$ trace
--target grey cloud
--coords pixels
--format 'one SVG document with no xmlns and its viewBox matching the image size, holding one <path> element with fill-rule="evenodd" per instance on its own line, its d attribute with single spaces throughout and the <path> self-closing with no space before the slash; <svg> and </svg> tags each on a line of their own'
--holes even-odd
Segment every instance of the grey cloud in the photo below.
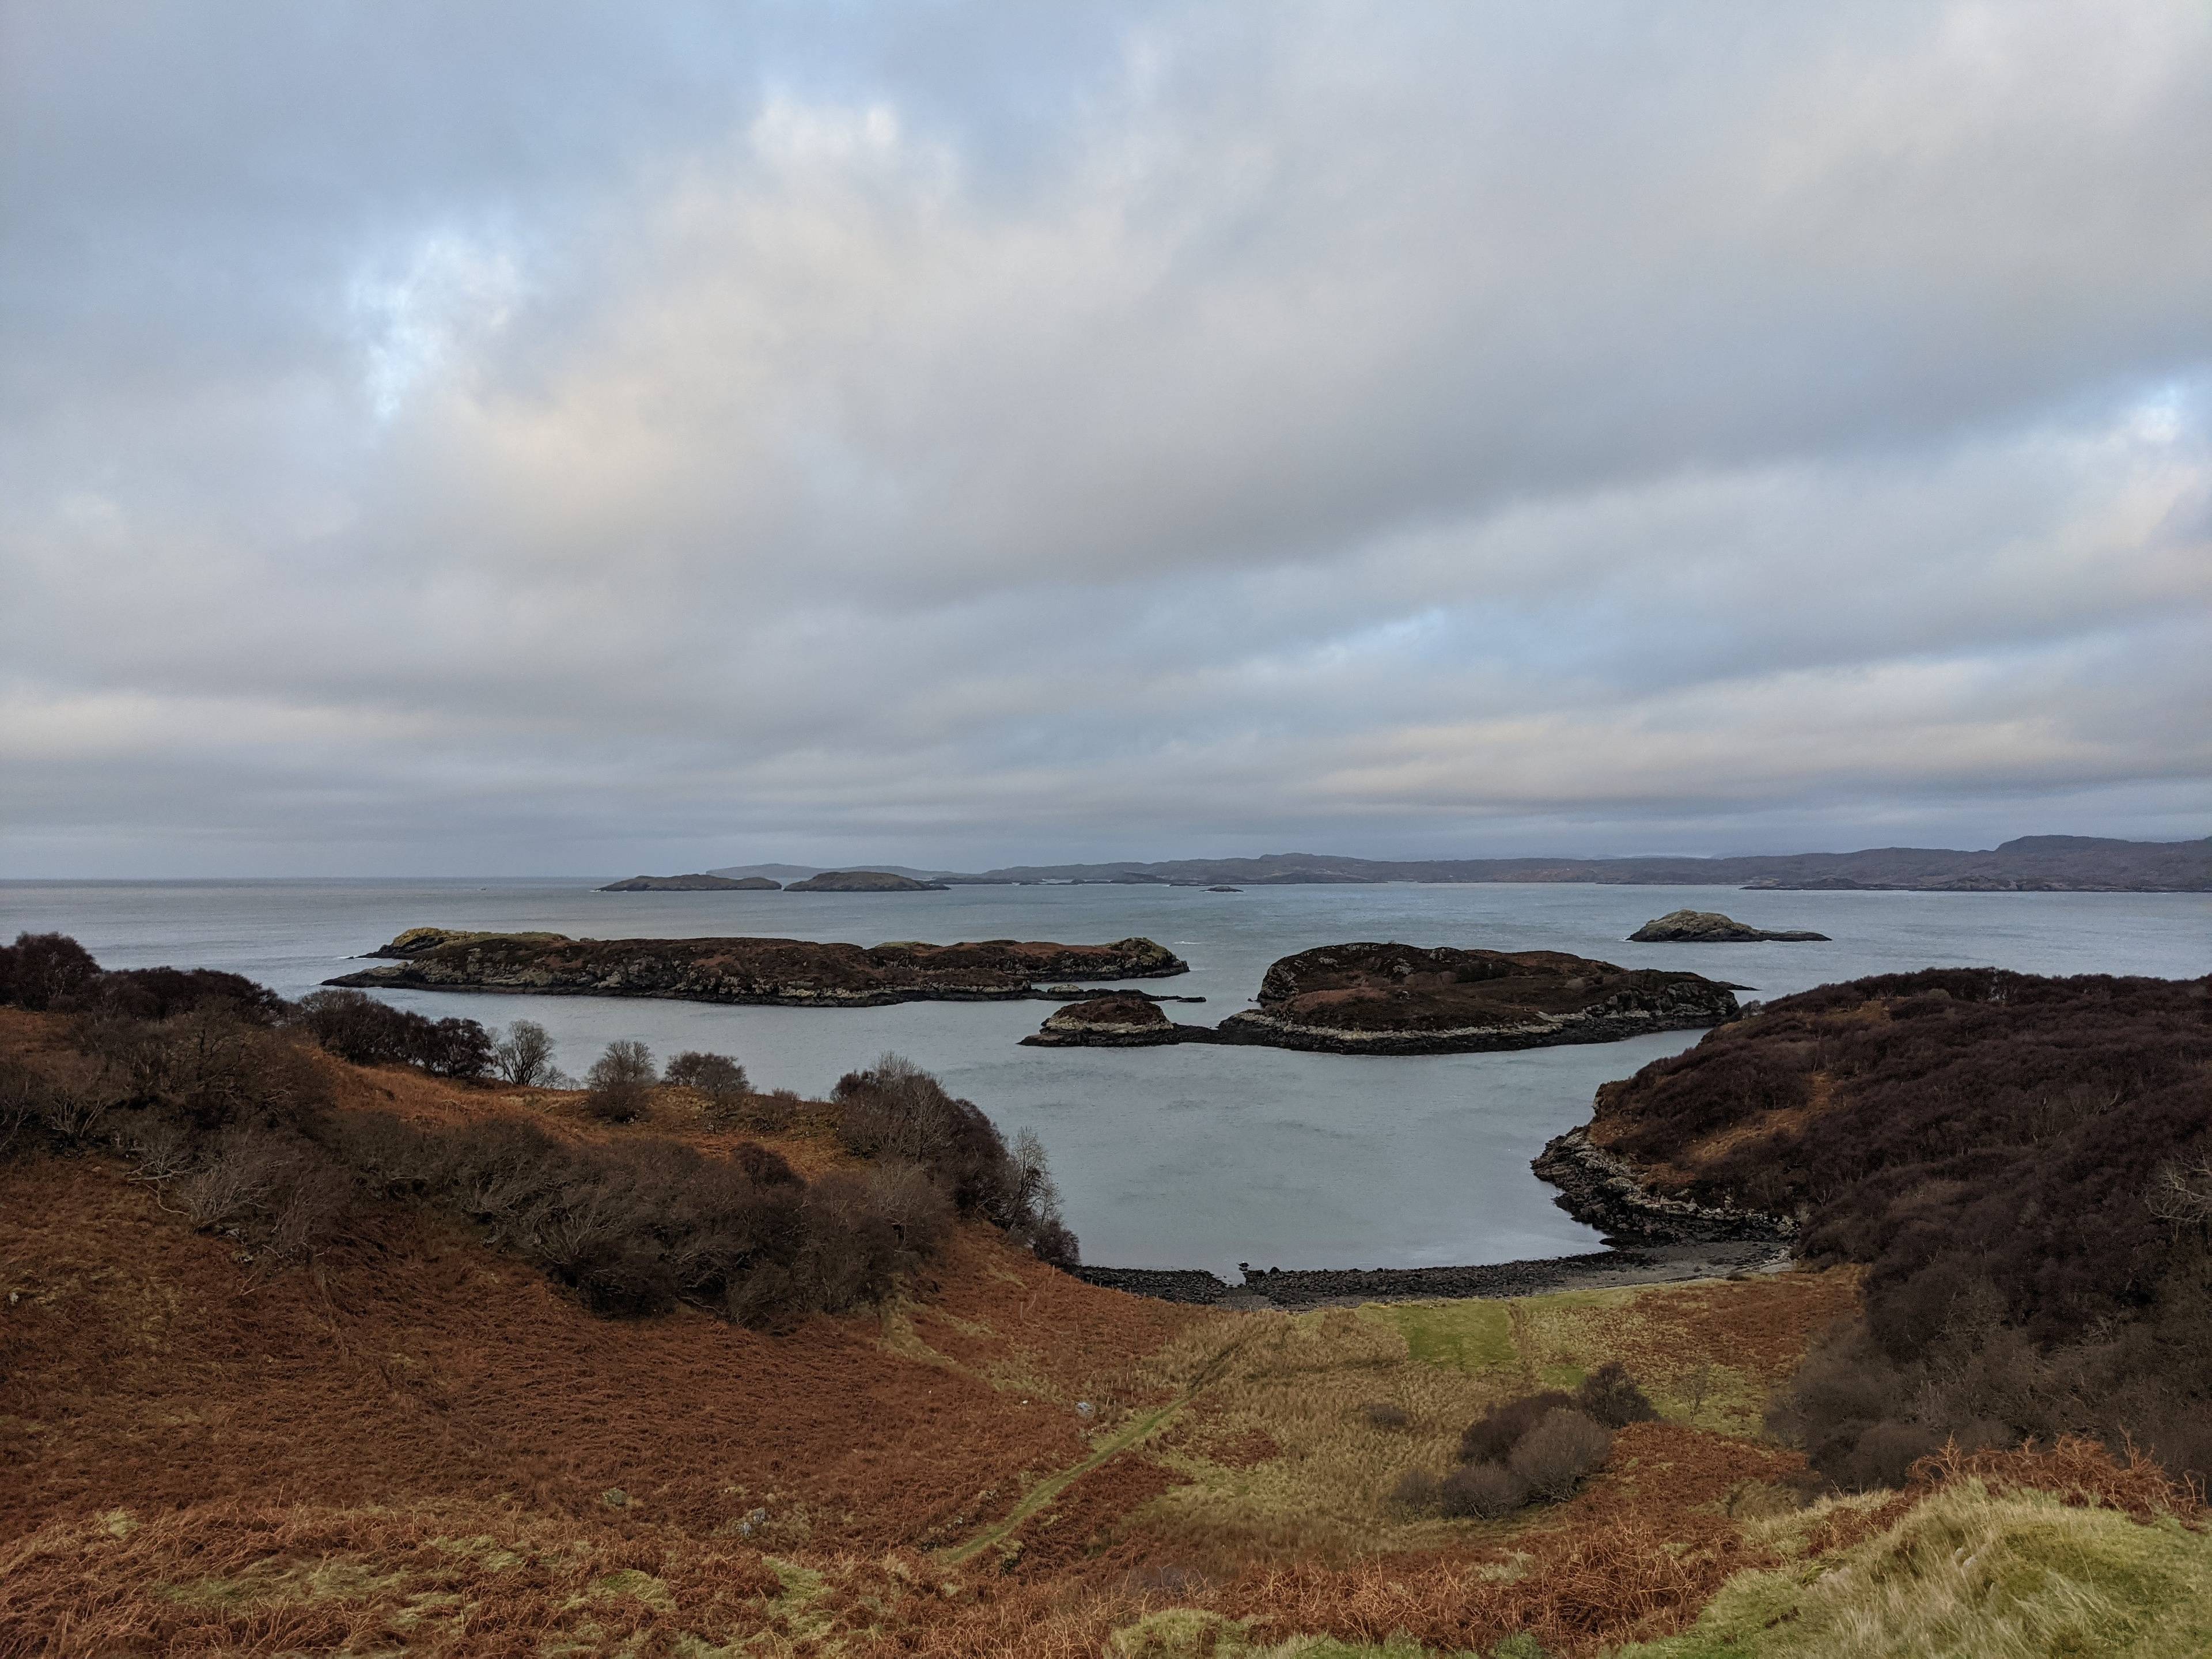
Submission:
<svg viewBox="0 0 2212 1659">
<path fill-rule="evenodd" d="M 572 868 L 820 848 L 945 863 L 1241 848 L 1307 836 L 1358 851 L 1833 844 L 1911 829 L 2191 830 L 2212 802 L 2212 758 L 2185 714 L 2209 701 L 2212 475 L 2212 22 L 2184 5 L 1607 9 L 1565 19 L 1549 8 L 667 9 L 647 21 L 596 8 L 21 9 L 3 22 L 9 240 L 0 252 L 1 868 Z"/>
</svg>

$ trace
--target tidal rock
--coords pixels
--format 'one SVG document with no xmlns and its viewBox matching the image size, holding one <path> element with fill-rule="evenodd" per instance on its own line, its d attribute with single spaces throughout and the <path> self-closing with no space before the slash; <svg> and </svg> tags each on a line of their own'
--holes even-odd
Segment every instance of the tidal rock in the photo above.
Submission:
<svg viewBox="0 0 2212 1659">
<path fill-rule="evenodd" d="M 1049 1015 L 1038 1032 L 1021 1040 L 1025 1046 L 1135 1047 L 1170 1044 L 1188 1040 L 1211 1038 L 1212 1033 L 1201 1028 L 1184 1027 L 1171 1023 L 1154 1001 L 1138 994 L 1114 994 L 1070 1005 Z"/>
<path fill-rule="evenodd" d="M 1719 913 L 1684 909 L 1674 911 L 1648 922 L 1629 937 L 1631 942 L 1699 943 L 1827 941 L 1829 936 L 1813 931 L 1769 931 L 1754 928 Z"/>
</svg>

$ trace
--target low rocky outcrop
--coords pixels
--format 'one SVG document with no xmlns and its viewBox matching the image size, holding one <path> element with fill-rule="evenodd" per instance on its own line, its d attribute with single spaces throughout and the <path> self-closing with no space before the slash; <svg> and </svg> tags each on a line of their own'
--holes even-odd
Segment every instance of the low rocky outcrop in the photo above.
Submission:
<svg viewBox="0 0 2212 1659">
<path fill-rule="evenodd" d="M 1725 1241 L 1787 1242 L 1795 1238 L 1799 1229 L 1793 1219 L 1730 1206 L 1707 1206 L 1656 1190 L 1631 1161 L 1594 1144 L 1586 1127 L 1574 1128 L 1550 1141 L 1530 1165 L 1540 1177 L 1560 1190 L 1555 1201 L 1577 1220 L 1599 1230 L 1611 1245 L 1702 1243 Z"/>
<path fill-rule="evenodd" d="M 511 940 L 532 945 L 566 941 L 568 936 L 551 932 L 527 932 L 510 933 L 453 929 L 433 927 L 420 927 L 405 930 L 384 946 L 362 954 L 368 958 L 411 958 L 448 945 L 492 940 Z"/>
<path fill-rule="evenodd" d="M 729 878 L 704 872 L 665 877 L 641 875 L 605 885 L 596 890 L 606 892 L 681 891 L 764 891 L 781 890 L 781 883 L 764 878 Z"/>
<path fill-rule="evenodd" d="M 1096 997 L 1060 1008 L 1048 1018 L 1038 1032 L 1021 1040 L 1025 1046 L 1060 1047 L 1131 1047 L 1166 1045 L 1189 1040 L 1210 1041 L 1215 1034 L 1208 1028 L 1178 1025 L 1169 1019 L 1154 1000 L 1140 994 L 1116 993 Z"/>
<path fill-rule="evenodd" d="M 791 883 L 784 890 L 793 892 L 861 892 L 866 893 L 950 890 L 945 883 L 918 879 L 887 872 L 865 871 L 825 872 L 811 878 Z"/>
<path fill-rule="evenodd" d="M 398 958 L 394 964 L 340 976 L 325 983 L 361 988 L 648 997 L 719 1003 L 808 1006 L 866 1006 L 914 1000 L 1014 1000 L 1033 996 L 1040 981 L 1162 977 L 1188 972 L 1188 964 L 1156 942 L 1140 938 L 1095 945 L 1000 940 L 943 945 L 903 942 L 872 947 L 779 939 L 573 939 L 558 935 L 474 934 L 415 928 L 373 955 Z"/>
<path fill-rule="evenodd" d="M 1717 912 L 1705 912 L 1685 908 L 1676 910 L 1647 922 L 1628 938 L 1632 943 L 1826 942 L 1830 937 L 1816 932 L 1800 930 L 1770 931 L 1755 928 Z"/>
<path fill-rule="evenodd" d="M 1279 960 L 1267 971 L 1255 1008 L 1231 1016 L 1215 1031 L 1216 1041 L 1353 1054 L 1440 1054 L 1613 1041 L 1656 1031 L 1717 1025 L 1737 1014 L 1734 987 L 1689 973 L 1634 970 L 1565 953 L 1426 948 L 1393 943 L 1355 943 L 1313 950 Z"/>
</svg>

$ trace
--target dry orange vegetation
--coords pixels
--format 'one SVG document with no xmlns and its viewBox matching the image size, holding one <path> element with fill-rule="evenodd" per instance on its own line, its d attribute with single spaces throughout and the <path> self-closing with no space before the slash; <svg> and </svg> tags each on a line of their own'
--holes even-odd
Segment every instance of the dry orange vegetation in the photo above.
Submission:
<svg viewBox="0 0 2212 1659">
<path fill-rule="evenodd" d="M 1512 1304 L 1528 1346 L 1507 1365 L 1419 1358 L 1394 1321 L 1339 1309 L 1298 1317 L 1198 1312 L 1086 1285 L 965 1223 L 905 1300 L 763 1335 L 687 1307 L 652 1319 L 607 1320 L 461 1224 L 404 1203 L 372 1204 L 312 1263 L 271 1269 L 229 1237 L 197 1230 L 113 1158 L 40 1151 L 0 1164 L 0 1655 L 329 1651 L 697 1653 L 757 1639 L 769 1653 L 1092 1655 L 1150 1613 L 1176 1607 L 1242 1621 L 1256 1640 L 1315 1631 L 1376 1641 L 1399 1631 L 1450 1650 L 1529 1630 L 1561 1654 L 1683 1626 L 1730 1572 L 1771 1559 L 1744 1516 L 1784 1497 L 1796 1455 L 1677 1419 L 1631 1425 L 1579 1495 L 1507 1522 L 1392 1522 L 1365 1458 L 1404 1462 L 1567 1352 L 1623 1358 L 1662 1379 L 1704 1354 L 1762 1380 L 1784 1374 L 1812 1329 L 1850 1307 L 1848 1279 L 1814 1274 Z M 649 1124 L 611 1127 L 584 1120 L 570 1095 L 453 1084 L 328 1062 L 340 1110 L 376 1108 L 428 1127 L 513 1114 L 579 1140 L 673 1133 L 705 1151 L 747 1139 L 698 1127 L 696 1101 L 664 1090 Z M 847 1161 L 814 1113 L 767 1144 L 809 1173 Z M 0 1012 L 0 1046 L 49 1042 L 53 1022 Z M 1404 1401 L 1412 1428 L 1398 1437 L 1359 1413 L 1372 1399 Z M 2087 1492 L 2112 1481 L 2077 1448 L 2067 1478 Z M 2033 1484 L 2041 1466 L 2028 1459 L 1988 1475 Z"/>
</svg>

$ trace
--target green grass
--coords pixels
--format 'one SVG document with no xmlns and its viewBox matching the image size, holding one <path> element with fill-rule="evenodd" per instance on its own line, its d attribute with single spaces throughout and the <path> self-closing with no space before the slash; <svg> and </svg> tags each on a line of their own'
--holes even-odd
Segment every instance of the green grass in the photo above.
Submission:
<svg viewBox="0 0 2212 1659">
<path fill-rule="evenodd" d="M 1510 1305 L 1504 1301 L 1459 1301 L 1416 1304 L 1373 1304 L 1361 1310 L 1395 1327 L 1404 1338 L 1411 1358 L 1470 1373 L 1498 1370 L 1516 1370 L 1522 1364 L 1513 1334 Z"/>
<path fill-rule="evenodd" d="M 1732 1578 L 1692 1629 L 1680 1637 L 1621 1650 L 1616 1659 L 2203 1659 L 2212 1651 L 2212 1532 L 2191 1532 L 2172 1521 L 2143 1526 L 2112 1510 L 2069 1508 L 2054 1496 L 2031 1493 L 1995 1498 L 1972 1483 L 1931 1497 L 1887 1533 L 1835 1557 Z"/>
</svg>

